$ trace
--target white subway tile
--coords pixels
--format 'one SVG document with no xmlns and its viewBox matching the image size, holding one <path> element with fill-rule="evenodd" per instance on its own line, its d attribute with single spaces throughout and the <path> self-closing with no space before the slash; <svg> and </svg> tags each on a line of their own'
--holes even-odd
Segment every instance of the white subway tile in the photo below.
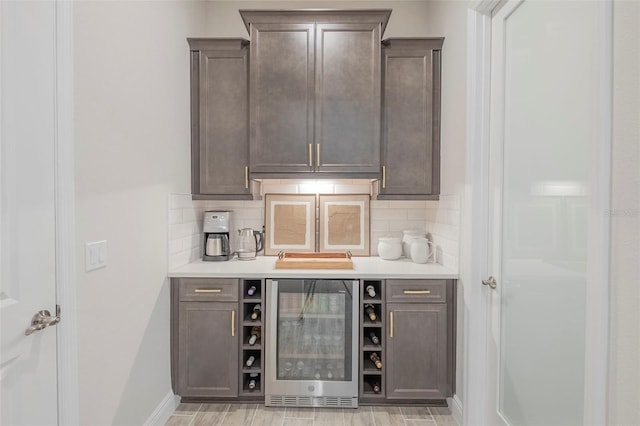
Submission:
<svg viewBox="0 0 640 426">
<path fill-rule="evenodd" d="M 371 192 L 371 184 L 336 184 L 334 187 L 334 194 L 365 194 L 369 195 Z"/>
<path fill-rule="evenodd" d="M 168 222 L 170 225 L 175 224 L 182 223 L 182 210 L 180 209 L 172 209 L 168 210 Z"/>
<path fill-rule="evenodd" d="M 457 195 L 441 195 L 439 201 L 439 209 L 456 210 L 460 210 L 460 197 Z"/>
<path fill-rule="evenodd" d="M 423 209 L 418 209 L 410 208 L 412 209 L 407 209 L 407 219 L 412 220 L 418 220 L 425 221 L 426 223 L 427 217 L 427 210 Z"/>
<path fill-rule="evenodd" d="M 333 194 L 335 189 L 335 185 L 331 182 L 320 181 L 316 182 L 310 182 L 302 183 L 298 184 L 298 193 L 303 194 Z"/>
<path fill-rule="evenodd" d="M 417 209 L 426 209 L 427 205 L 425 200 L 390 200 L 389 203 L 390 208 L 396 208 Z"/>
<path fill-rule="evenodd" d="M 437 200 L 426 200 L 425 203 L 426 203 L 425 208 L 430 209 L 437 209 L 439 204 L 439 201 Z"/>
<path fill-rule="evenodd" d="M 202 214 L 197 214 L 199 213 L 199 209 L 191 208 L 187 209 L 183 209 L 182 212 L 182 223 L 198 222 L 198 218 L 199 216 L 202 221 Z"/>
<path fill-rule="evenodd" d="M 181 194 L 171 193 L 168 195 L 169 203 L 169 209 L 179 209 L 191 207 L 192 203 L 191 194 Z"/>
<path fill-rule="evenodd" d="M 272 184 L 263 182 L 261 192 L 262 195 L 271 194 L 294 194 L 298 193 L 298 185 L 294 184 Z"/>
<path fill-rule="evenodd" d="M 244 201 L 244 203 L 243 207 L 246 208 L 260 208 L 264 209 L 265 204 L 264 200 L 253 200 L 251 201 Z"/>
<path fill-rule="evenodd" d="M 371 200 L 370 203 L 370 209 L 388 209 L 389 207 L 389 201 L 385 200 Z"/>
<path fill-rule="evenodd" d="M 390 231 L 400 231 L 401 236 L 403 230 L 416 229 L 427 231 L 427 225 L 425 221 L 404 220 L 400 220 L 396 221 L 390 220 L 389 223 L 389 227 Z"/>
<path fill-rule="evenodd" d="M 378 220 L 386 220 L 384 219 L 393 220 L 407 220 L 407 209 L 395 209 L 389 208 L 387 209 L 375 209 L 370 212 L 370 218 Z"/>
<path fill-rule="evenodd" d="M 234 211 L 233 216 L 233 220 L 249 220 L 247 219 L 259 220 L 263 218 L 264 214 L 264 209 L 260 208 L 241 208 L 243 209 L 238 209 Z"/>
<path fill-rule="evenodd" d="M 191 250 L 186 250 L 170 255 L 169 260 L 169 266 L 170 270 L 183 266 L 191 262 L 192 252 Z"/>
<path fill-rule="evenodd" d="M 426 209 L 425 212 L 425 219 L 429 222 L 431 222 L 436 223 L 437 211 L 436 209 Z"/>
<path fill-rule="evenodd" d="M 385 220 L 371 220 L 370 223 L 370 231 L 373 232 L 388 232 L 389 230 L 389 221 Z"/>
<path fill-rule="evenodd" d="M 195 225 L 191 223 L 186 223 L 180 224 L 169 225 L 169 240 L 175 240 L 186 236 L 190 236 L 194 231 Z"/>
</svg>

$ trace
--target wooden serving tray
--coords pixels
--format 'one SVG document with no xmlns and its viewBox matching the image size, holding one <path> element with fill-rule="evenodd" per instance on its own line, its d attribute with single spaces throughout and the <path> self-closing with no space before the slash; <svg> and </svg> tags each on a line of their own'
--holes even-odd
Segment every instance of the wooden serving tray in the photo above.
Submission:
<svg viewBox="0 0 640 426">
<path fill-rule="evenodd" d="M 280 253 L 275 264 L 276 269 L 353 269 L 353 262 L 349 253 Z"/>
</svg>

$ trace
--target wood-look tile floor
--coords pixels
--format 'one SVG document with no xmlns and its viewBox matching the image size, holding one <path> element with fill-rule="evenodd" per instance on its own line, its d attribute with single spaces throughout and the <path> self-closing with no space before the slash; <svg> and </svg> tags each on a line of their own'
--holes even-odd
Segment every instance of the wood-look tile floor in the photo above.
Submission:
<svg viewBox="0 0 640 426">
<path fill-rule="evenodd" d="M 306 408 L 292 408 L 266 407 L 261 404 L 187 404 L 183 403 L 178 406 L 166 425 L 192 426 L 209 425 L 234 426 L 458 426 L 447 408 L 427 407 L 363 406 L 356 409 Z"/>
</svg>

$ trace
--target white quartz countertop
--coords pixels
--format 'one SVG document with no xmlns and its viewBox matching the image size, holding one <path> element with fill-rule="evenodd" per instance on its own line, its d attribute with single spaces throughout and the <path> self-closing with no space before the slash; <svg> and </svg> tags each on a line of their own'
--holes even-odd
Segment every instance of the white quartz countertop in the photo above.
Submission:
<svg viewBox="0 0 640 426">
<path fill-rule="evenodd" d="M 416 264 L 404 258 L 393 261 L 382 260 L 378 257 L 353 257 L 354 268 L 350 270 L 322 269 L 275 269 L 276 256 L 258 256 L 255 260 L 245 261 L 234 260 L 218 262 L 199 260 L 174 269 L 169 272 L 168 277 L 185 278 L 191 277 L 206 278 L 321 278 L 395 279 L 458 279 L 458 272 L 438 264 L 429 263 L 425 264 Z"/>
</svg>

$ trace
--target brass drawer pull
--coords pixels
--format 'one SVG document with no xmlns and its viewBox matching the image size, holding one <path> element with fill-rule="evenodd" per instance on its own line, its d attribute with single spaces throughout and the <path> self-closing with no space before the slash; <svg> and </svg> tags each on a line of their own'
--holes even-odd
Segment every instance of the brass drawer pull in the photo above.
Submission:
<svg viewBox="0 0 640 426">
<path fill-rule="evenodd" d="M 249 170 L 248 166 L 245 166 L 245 188 L 248 189 L 249 187 Z"/>
<path fill-rule="evenodd" d="M 390 323 L 389 337 L 393 338 L 394 329 L 393 312 L 394 311 L 390 311 L 389 313 Z"/>
<path fill-rule="evenodd" d="M 231 336 L 234 337 L 235 335 L 235 310 L 232 310 L 231 313 Z"/>
<path fill-rule="evenodd" d="M 317 167 L 320 167 L 320 146 L 319 142 L 316 146 L 316 163 Z"/>
<path fill-rule="evenodd" d="M 404 290 L 403 293 L 406 294 L 410 295 L 413 294 L 429 294 L 432 292 L 429 290 Z"/>
<path fill-rule="evenodd" d="M 223 291 L 220 289 L 195 289 L 194 292 L 197 293 L 220 293 Z"/>
<path fill-rule="evenodd" d="M 308 145 L 309 149 L 309 153 L 308 151 L 309 157 L 309 167 L 313 167 L 312 156 L 312 144 L 310 144 Z"/>
<path fill-rule="evenodd" d="M 385 189 L 386 187 L 386 166 L 382 166 L 382 188 Z"/>
</svg>

